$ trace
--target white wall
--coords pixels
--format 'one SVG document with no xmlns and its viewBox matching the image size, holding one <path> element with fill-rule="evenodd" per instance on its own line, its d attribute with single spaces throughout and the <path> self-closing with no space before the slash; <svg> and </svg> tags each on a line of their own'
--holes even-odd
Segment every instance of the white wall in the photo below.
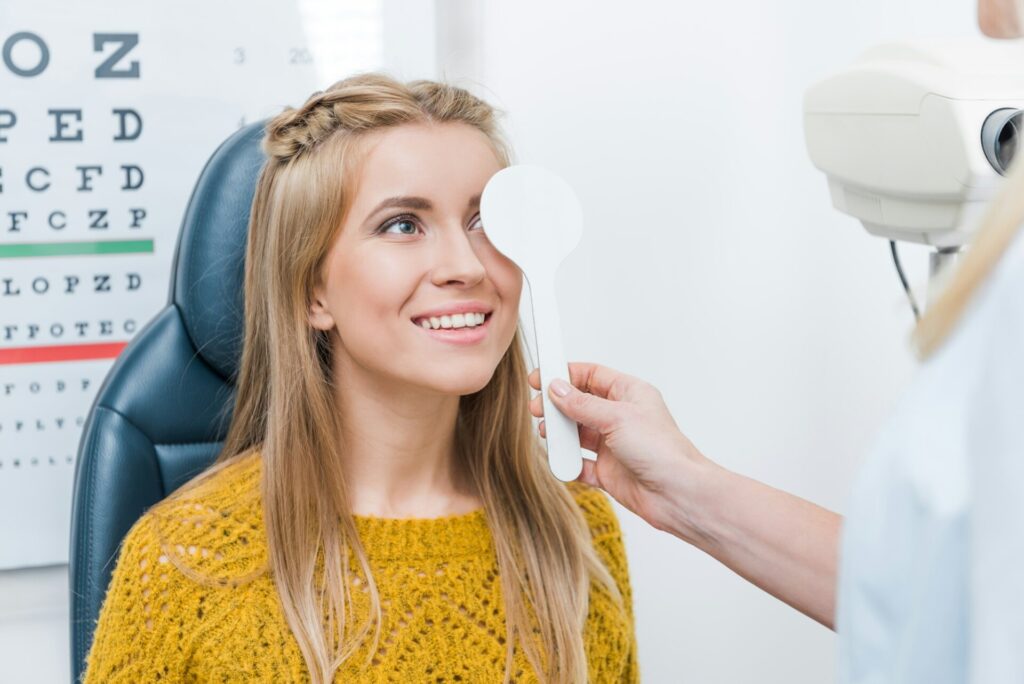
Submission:
<svg viewBox="0 0 1024 684">
<path fill-rule="evenodd" d="M 0 571 L 0 684 L 36 684 L 65 682 L 70 680 L 70 644 L 68 579 L 67 565 Z"/>
<path fill-rule="evenodd" d="M 802 138 L 801 98 L 806 86 L 849 62 L 865 47 L 892 38 L 977 33 L 973 2 L 934 3 L 923 0 L 865 0 L 849 3 L 798 0 L 683 3 L 518 0 L 514 3 L 489 3 L 481 14 L 475 47 L 482 56 L 474 85 L 504 109 L 520 161 L 547 166 L 566 177 L 580 194 L 586 217 L 584 240 L 562 275 L 562 301 L 568 348 L 576 358 L 602 362 L 657 382 L 682 428 L 706 454 L 726 466 L 842 512 L 847 488 L 875 430 L 914 368 L 904 341 L 913 322 L 888 255 L 888 246 L 831 208 L 824 177 L 809 163 Z M 835 643 L 832 633 L 744 582 L 711 559 L 622 512 L 635 592 L 642 675 L 647 682 L 820 684 L 834 679 Z M 907 249 L 911 272 L 920 283 L 925 267 L 924 252 Z"/>
</svg>

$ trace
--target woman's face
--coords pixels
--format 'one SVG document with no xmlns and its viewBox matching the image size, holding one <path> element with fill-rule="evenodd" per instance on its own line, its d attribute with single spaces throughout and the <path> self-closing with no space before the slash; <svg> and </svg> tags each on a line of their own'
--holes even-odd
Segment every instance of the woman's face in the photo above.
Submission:
<svg viewBox="0 0 1024 684">
<path fill-rule="evenodd" d="M 1020 12 L 1021 0 L 978 0 L 978 20 L 980 28 L 985 35 L 995 38 L 1014 38 L 1021 37 Z"/>
<path fill-rule="evenodd" d="M 337 237 L 325 260 L 322 284 L 315 289 L 309 322 L 321 330 L 337 329 L 340 345 L 335 341 L 339 373 L 365 373 L 399 387 L 412 385 L 450 395 L 470 394 L 484 388 L 511 342 L 517 326 L 522 277 L 517 267 L 495 249 L 484 234 L 479 215 L 479 198 L 487 182 L 502 167 L 485 135 L 467 124 L 408 124 L 375 132 L 361 142 L 363 155 L 354 187 L 355 194 Z"/>
</svg>

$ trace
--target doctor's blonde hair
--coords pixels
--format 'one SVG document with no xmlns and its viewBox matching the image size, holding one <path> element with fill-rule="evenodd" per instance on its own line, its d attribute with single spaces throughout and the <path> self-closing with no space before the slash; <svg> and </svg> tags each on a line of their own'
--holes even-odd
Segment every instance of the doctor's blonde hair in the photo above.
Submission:
<svg viewBox="0 0 1024 684">
<path fill-rule="evenodd" d="M 345 79 L 312 96 L 298 109 L 289 108 L 268 122 L 263 147 L 268 157 L 261 171 L 252 205 L 245 266 L 244 342 L 231 426 L 216 463 L 171 496 L 180 496 L 247 454 L 258 450 L 264 468 L 261 486 L 271 574 L 288 624 L 295 637 L 314 684 L 327 684 L 365 641 L 371 658 L 380 643 L 382 603 L 346 497 L 341 421 L 332 390 L 332 336 L 338 334 L 313 328 L 308 318 L 312 292 L 351 201 L 365 134 L 405 124 L 454 124 L 472 126 L 486 135 L 503 167 L 511 157 L 497 127 L 495 109 L 463 89 L 430 81 L 399 82 L 377 73 Z M 616 584 L 594 550 L 588 525 L 567 487 L 552 476 L 528 411 L 529 390 L 521 330 L 517 332 L 488 384 L 477 393 L 461 397 L 456 424 L 456 457 L 480 496 L 495 545 L 506 618 L 505 682 L 510 679 L 514 651 L 520 648 L 542 681 L 576 683 L 588 680 L 583 634 L 592 580 L 623 605 Z M 354 579 L 368 588 L 370 610 L 367 619 L 355 625 L 351 592 Z M 316 568 L 323 570 L 323 582 L 316 582 Z"/>
<path fill-rule="evenodd" d="M 1024 165 L 1018 159 L 1011 166 L 1002 187 L 983 214 L 978 231 L 969 248 L 936 301 L 922 316 L 915 329 L 912 341 L 920 358 L 926 359 L 938 350 L 953 331 L 979 289 L 987 280 L 1024 224 Z"/>
<path fill-rule="evenodd" d="M 969 249 L 934 305 L 925 312 L 914 330 L 912 342 L 919 357 L 925 360 L 938 350 L 953 331 L 979 289 L 988 279 L 1024 224 L 1024 164 L 1015 161 L 1011 166 L 1002 188 L 983 214 L 978 231 Z M 1003 7 L 993 12 L 993 5 L 979 4 L 979 21 L 987 31 L 1006 36 L 1019 35 L 1024 17 L 1024 0 L 1014 0 L 1012 8 Z"/>
</svg>

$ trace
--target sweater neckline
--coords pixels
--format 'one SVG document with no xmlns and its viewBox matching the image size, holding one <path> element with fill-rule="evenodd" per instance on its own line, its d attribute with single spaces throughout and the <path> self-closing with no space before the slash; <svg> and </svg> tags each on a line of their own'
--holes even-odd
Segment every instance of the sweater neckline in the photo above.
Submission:
<svg viewBox="0 0 1024 684">
<path fill-rule="evenodd" d="M 484 509 L 480 508 L 468 513 L 451 515 L 434 518 L 386 518 L 358 515 L 352 515 L 361 541 L 369 557 L 376 559 L 442 559 L 451 557 L 477 555 L 490 552 L 493 542 Z"/>
<path fill-rule="evenodd" d="M 484 507 L 469 512 L 433 518 L 385 518 L 353 514 L 353 519 L 362 544 L 369 558 L 380 560 L 429 559 L 443 560 L 449 558 L 493 553 L 493 540 Z M 262 471 L 262 456 L 258 451 L 249 455 L 253 486 L 258 489 Z"/>
</svg>

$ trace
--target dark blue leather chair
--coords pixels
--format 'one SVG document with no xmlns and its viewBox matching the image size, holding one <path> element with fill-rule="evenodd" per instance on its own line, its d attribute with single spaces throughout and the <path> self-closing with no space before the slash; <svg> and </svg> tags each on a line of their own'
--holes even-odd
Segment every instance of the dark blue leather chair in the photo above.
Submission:
<svg viewBox="0 0 1024 684">
<path fill-rule="evenodd" d="M 74 474 L 69 566 L 72 682 L 80 681 L 98 616 L 119 552 L 121 541 L 134 522 L 150 507 L 209 465 L 219 452 L 231 417 L 243 327 L 243 268 L 250 207 L 258 174 L 265 159 L 260 146 L 265 121 L 239 129 L 216 150 L 201 173 L 188 205 L 176 246 L 168 304 L 130 342 L 111 368 L 97 394 L 84 427 Z"/>
</svg>

